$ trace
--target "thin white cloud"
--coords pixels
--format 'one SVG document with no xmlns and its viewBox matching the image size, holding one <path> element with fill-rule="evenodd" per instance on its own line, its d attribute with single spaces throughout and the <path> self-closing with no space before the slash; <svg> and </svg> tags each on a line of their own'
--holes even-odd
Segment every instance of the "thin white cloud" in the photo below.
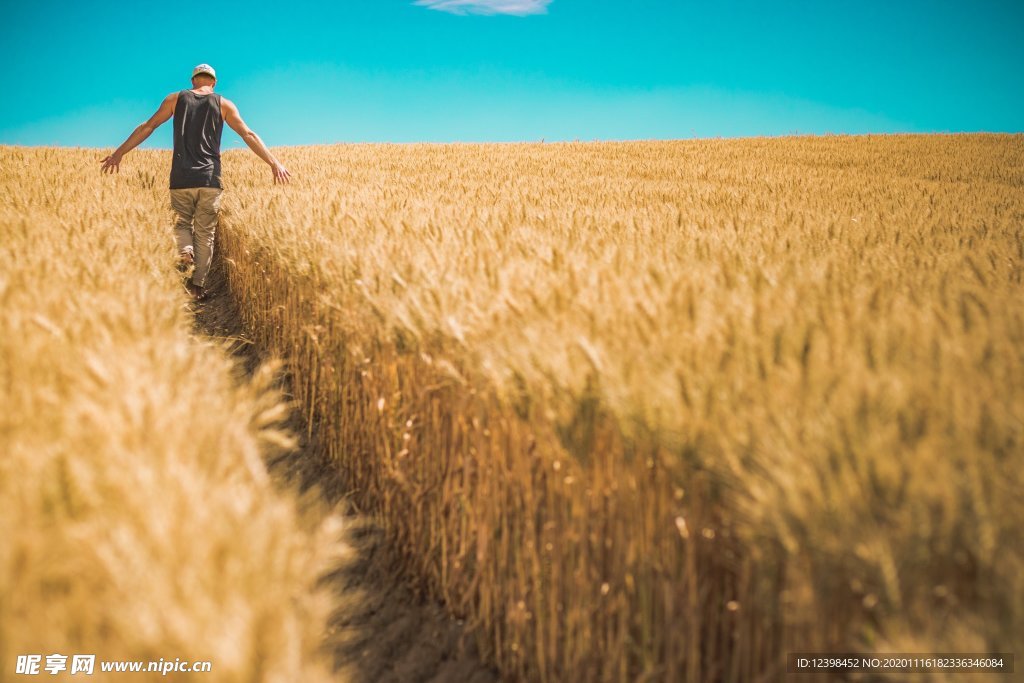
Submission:
<svg viewBox="0 0 1024 683">
<path fill-rule="evenodd" d="M 469 14 L 482 14 L 486 15 L 503 14 L 521 16 L 540 14 L 546 14 L 548 6 L 552 0 L 415 0 L 414 4 L 426 7 L 430 9 L 462 15 Z"/>
</svg>

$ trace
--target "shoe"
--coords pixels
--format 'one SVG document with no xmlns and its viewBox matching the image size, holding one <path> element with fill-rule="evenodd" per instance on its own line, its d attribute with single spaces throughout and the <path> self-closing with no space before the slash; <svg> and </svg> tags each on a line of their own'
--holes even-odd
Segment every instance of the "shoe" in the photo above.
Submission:
<svg viewBox="0 0 1024 683">
<path fill-rule="evenodd" d="M 194 263 L 193 253 L 185 251 L 179 254 L 177 269 L 180 272 L 186 272 Z"/>
<path fill-rule="evenodd" d="M 206 288 L 196 285 L 193 283 L 189 283 L 188 290 L 191 295 L 193 300 L 199 302 L 205 301 L 208 297 L 208 292 Z"/>
</svg>

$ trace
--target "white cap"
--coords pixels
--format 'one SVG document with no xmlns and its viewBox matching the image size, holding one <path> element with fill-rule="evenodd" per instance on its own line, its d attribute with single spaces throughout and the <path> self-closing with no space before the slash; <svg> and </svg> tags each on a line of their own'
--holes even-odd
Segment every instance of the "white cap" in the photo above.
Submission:
<svg viewBox="0 0 1024 683">
<path fill-rule="evenodd" d="M 203 63 L 194 67 L 192 74 L 193 78 L 200 74 L 207 74 L 216 79 L 216 73 L 213 67 L 208 64 Z"/>
</svg>

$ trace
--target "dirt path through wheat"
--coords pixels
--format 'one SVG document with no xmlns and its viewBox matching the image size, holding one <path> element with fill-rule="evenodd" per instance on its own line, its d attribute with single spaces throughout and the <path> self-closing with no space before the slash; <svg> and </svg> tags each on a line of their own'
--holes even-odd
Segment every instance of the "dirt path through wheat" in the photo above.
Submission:
<svg viewBox="0 0 1024 683">
<path fill-rule="evenodd" d="M 479 662 L 460 624 L 448 618 L 438 605 L 420 603 L 389 568 L 391 554 L 381 529 L 372 521 L 351 511 L 343 540 L 354 552 L 322 578 L 336 600 L 326 639 L 340 680 L 358 683 L 489 683 L 497 681 L 497 675 Z M 236 356 L 245 372 L 251 374 L 263 359 L 241 325 L 241 320 L 228 293 L 217 258 L 209 279 L 211 297 L 195 307 L 195 334 L 225 343 L 226 351 Z M 306 442 L 296 451 L 268 465 L 272 473 L 283 480 L 298 482 L 304 491 L 314 486 L 330 505 L 344 504 L 346 488 L 331 464 L 316 459 Z M 293 431 L 304 436 L 304 428 Z"/>
</svg>

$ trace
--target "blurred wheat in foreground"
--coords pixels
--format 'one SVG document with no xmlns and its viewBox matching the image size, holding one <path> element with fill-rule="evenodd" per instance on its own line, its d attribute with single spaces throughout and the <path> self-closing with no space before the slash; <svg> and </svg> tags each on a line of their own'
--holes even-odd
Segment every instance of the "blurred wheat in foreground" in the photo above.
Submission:
<svg viewBox="0 0 1024 683">
<path fill-rule="evenodd" d="M 317 653 L 323 638 L 326 604 L 312 589 L 335 542 L 329 524 L 298 518 L 293 499 L 274 491 L 261 456 L 277 450 L 283 437 L 275 428 L 283 408 L 264 380 L 238 388 L 222 349 L 192 340 L 183 293 L 172 268 L 165 193 L 138 175 L 118 184 L 98 176 L 95 151 L 0 148 L 0 231 L 4 252 L 0 281 L 0 611 L 0 680 L 13 680 L 19 654 L 95 654 L 98 659 L 211 661 L 212 674 L 174 674 L 174 680 L 265 681 L 328 680 Z M 146 673 L 126 678 L 146 681 Z"/>
</svg>

